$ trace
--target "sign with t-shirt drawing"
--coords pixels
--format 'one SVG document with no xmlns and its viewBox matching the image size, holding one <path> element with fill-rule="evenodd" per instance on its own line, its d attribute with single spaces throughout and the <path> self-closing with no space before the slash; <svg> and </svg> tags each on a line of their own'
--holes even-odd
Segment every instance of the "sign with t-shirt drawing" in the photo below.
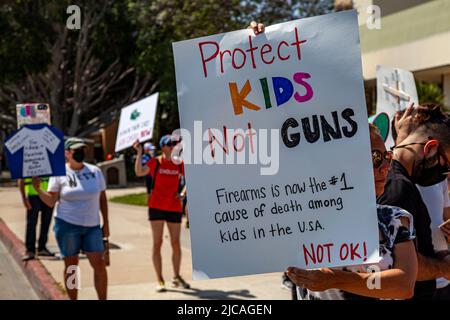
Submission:
<svg viewBox="0 0 450 320">
<path fill-rule="evenodd" d="M 356 11 L 346 11 L 269 26 L 263 34 L 255 36 L 251 30 L 244 30 L 179 42 L 173 44 L 187 188 L 188 192 L 194 279 L 203 279 L 282 271 L 289 266 L 315 268 L 379 262 L 377 217 L 368 125 L 362 74 L 357 17 Z"/>
<path fill-rule="evenodd" d="M 413 74 L 409 71 L 401 69 L 378 65 L 377 68 L 377 102 L 376 115 L 374 120 L 382 130 L 387 132 L 385 142 L 386 148 L 394 147 L 394 142 L 391 128 L 396 112 L 405 109 L 413 103 L 418 104 L 418 96 Z"/>
<path fill-rule="evenodd" d="M 11 173 L 12 179 L 17 179 L 35 176 L 65 176 L 64 140 L 64 136 L 62 132 L 46 124 L 36 124 L 34 125 L 24 125 L 17 131 L 6 139 L 5 146 L 6 153 Z"/>
<path fill-rule="evenodd" d="M 118 152 L 127 148 L 131 147 L 136 140 L 143 142 L 152 138 L 158 99 L 158 92 L 148 97 L 138 101 L 122 109 L 121 112 L 117 136 L 115 148 L 115 152 Z"/>
</svg>

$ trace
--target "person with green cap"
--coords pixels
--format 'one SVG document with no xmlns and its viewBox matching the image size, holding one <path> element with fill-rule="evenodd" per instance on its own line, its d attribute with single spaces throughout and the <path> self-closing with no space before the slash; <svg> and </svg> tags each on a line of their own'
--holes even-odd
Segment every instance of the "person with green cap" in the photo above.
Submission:
<svg viewBox="0 0 450 320">
<path fill-rule="evenodd" d="M 65 141 L 66 176 L 58 177 L 51 177 L 49 181 L 48 190 L 44 191 L 40 186 L 39 178 L 33 177 L 33 185 L 42 201 L 51 207 L 58 203 L 55 212 L 55 219 L 54 232 L 60 251 L 65 263 L 64 277 L 65 284 L 69 297 L 73 300 L 77 299 L 78 293 L 78 286 L 77 271 L 79 260 L 79 255 L 81 251 L 85 253 L 94 271 L 94 281 L 99 300 L 105 300 L 107 296 L 107 275 L 104 251 L 104 239 L 109 237 L 108 208 L 105 190 L 106 186 L 104 176 L 98 167 L 84 162 L 86 145 L 81 139 L 70 138 Z M 99 212 L 101 212 L 104 227 L 100 227 L 101 221 Z M 76 280 L 74 284 L 72 279 Z"/>
<path fill-rule="evenodd" d="M 48 232 L 51 222 L 53 207 L 48 206 L 39 198 L 38 194 L 32 185 L 32 178 L 19 179 L 19 188 L 24 206 L 26 209 L 26 233 L 25 237 L 26 253 L 21 260 L 26 261 L 34 259 L 36 255 L 36 228 L 40 214 L 40 233 L 38 243 L 38 248 L 37 255 L 40 256 L 50 257 L 56 255 L 47 249 Z M 43 190 L 47 190 L 49 178 L 41 178 L 41 183 L 40 188 Z"/>
</svg>

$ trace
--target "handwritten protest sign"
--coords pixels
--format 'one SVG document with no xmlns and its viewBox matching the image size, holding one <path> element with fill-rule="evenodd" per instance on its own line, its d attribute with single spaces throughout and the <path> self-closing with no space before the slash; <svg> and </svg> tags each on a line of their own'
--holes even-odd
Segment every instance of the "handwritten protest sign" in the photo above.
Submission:
<svg viewBox="0 0 450 320">
<path fill-rule="evenodd" d="M 11 173 L 11 178 L 16 179 L 25 178 L 35 176 L 65 176 L 65 164 L 63 140 L 64 136 L 62 132 L 52 127 L 45 124 L 37 124 L 35 125 L 25 125 L 6 139 L 5 146 L 6 153 Z"/>
<path fill-rule="evenodd" d="M 189 206 L 194 279 L 203 279 L 281 271 L 290 266 L 312 268 L 378 262 L 378 231 L 368 125 L 361 66 L 357 17 L 354 10 L 274 25 L 266 28 L 265 33 L 256 36 L 249 29 L 173 43 L 180 118 L 184 145 L 183 150 Z"/>
<path fill-rule="evenodd" d="M 17 104 L 16 106 L 17 120 L 18 128 L 20 128 L 24 125 L 29 124 L 41 124 L 43 123 L 51 125 L 50 110 L 50 106 L 45 103 L 27 103 L 25 104 Z"/>
<path fill-rule="evenodd" d="M 416 105 L 418 102 L 418 96 L 413 74 L 409 71 L 401 69 L 378 65 L 377 68 L 377 106 L 376 113 L 378 121 L 377 126 L 381 128 L 388 127 L 387 137 L 385 140 L 385 144 L 388 149 L 394 145 L 394 141 L 392 135 L 391 125 L 397 111 L 403 110 L 414 102 Z"/>
<path fill-rule="evenodd" d="M 122 109 L 121 112 L 115 148 L 115 153 L 130 147 L 137 139 L 141 142 L 151 139 L 153 133 L 153 129 L 157 107 L 158 93 L 156 93 L 148 97 L 138 101 Z"/>
</svg>

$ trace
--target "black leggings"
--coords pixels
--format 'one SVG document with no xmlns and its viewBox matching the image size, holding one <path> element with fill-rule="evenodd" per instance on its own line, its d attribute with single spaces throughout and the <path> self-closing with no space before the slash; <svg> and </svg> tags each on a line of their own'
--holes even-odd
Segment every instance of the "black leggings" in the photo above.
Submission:
<svg viewBox="0 0 450 320">
<path fill-rule="evenodd" d="M 41 216 L 40 233 L 38 243 L 38 250 L 42 250 L 46 248 L 48 237 L 48 233 L 52 217 L 53 209 L 49 207 L 37 196 L 29 196 L 28 198 L 32 208 L 29 210 L 27 210 L 26 239 L 25 244 L 28 252 L 35 252 L 36 248 L 36 228 L 38 220 L 39 214 L 41 211 Z"/>
</svg>

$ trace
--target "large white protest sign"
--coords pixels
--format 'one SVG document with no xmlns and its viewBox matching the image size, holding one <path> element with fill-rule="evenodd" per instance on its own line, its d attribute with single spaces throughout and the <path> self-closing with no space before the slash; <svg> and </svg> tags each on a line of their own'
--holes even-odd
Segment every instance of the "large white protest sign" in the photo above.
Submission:
<svg viewBox="0 0 450 320">
<path fill-rule="evenodd" d="M 179 109 L 184 145 L 194 279 L 202 279 L 282 271 L 289 266 L 312 268 L 378 262 L 378 233 L 373 174 L 362 73 L 357 18 L 354 10 L 268 26 L 265 33 L 255 36 L 250 29 L 174 43 L 174 50 Z"/>
<path fill-rule="evenodd" d="M 137 139 L 141 142 L 148 140 L 152 138 L 158 99 L 158 92 L 148 97 L 138 101 L 122 109 L 121 112 L 117 136 L 115 148 L 115 152 L 123 150 L 133 145 L 133 144 Z"/>
<path fill-rule="evenodd" d="M 378 65 L 377 68 L 377 106 L 376 113 L 377 115 L 384 114 L 382 119 L 386 119 L 387 123 L 381 124 L 382 128 L 387 127 L 388 133 L 385 142 L 386 147 L 389 148 L 395 144 L 392 136 L 391 125 L 397 111 L 403 110 L 413 103 L 418 104 L 418 96 L 413 74 L 409 71 L 401 69 Z"/>
</svg>

